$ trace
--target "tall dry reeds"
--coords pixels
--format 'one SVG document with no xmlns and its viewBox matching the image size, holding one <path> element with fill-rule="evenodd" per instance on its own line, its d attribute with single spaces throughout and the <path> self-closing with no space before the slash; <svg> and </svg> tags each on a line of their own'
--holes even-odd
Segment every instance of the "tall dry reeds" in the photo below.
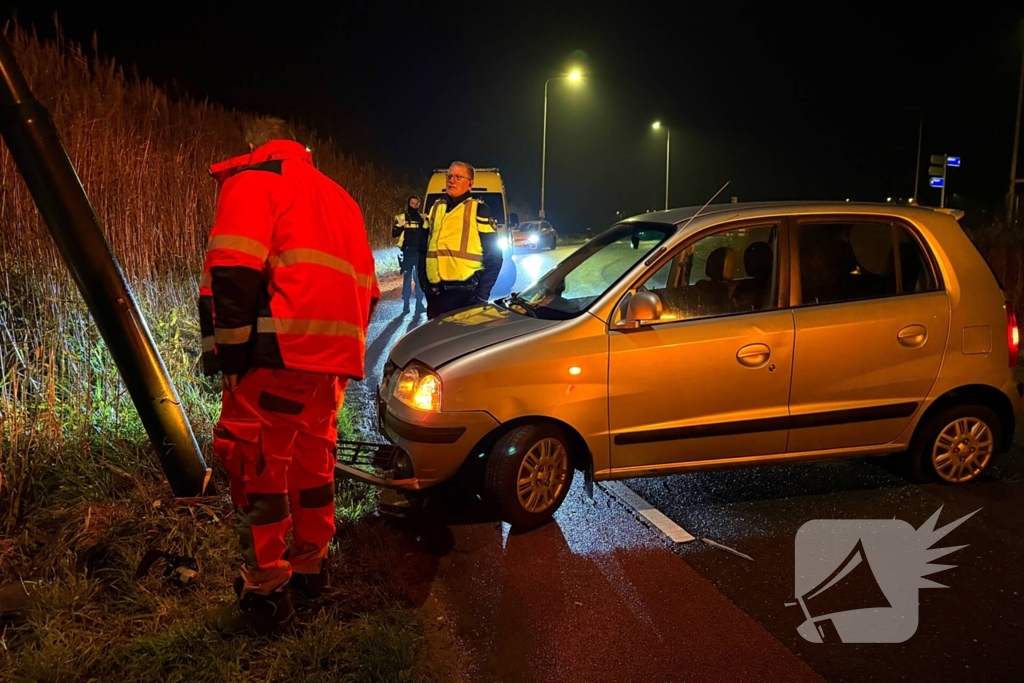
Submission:
<svg viewBox="0 0 1024 683">
<path fill-rule="evenodd" d="M 187 98 L 169 98 L 162 89 L 63 37 L 43 42 L 34 33 L 10 23 L 3 30 L 36 97 L 49 110 L 124 273 L 134 291 L 198 435 L 208 434 L 217 394 L 198 372 L 199 338 L 195 309 L 196 281 L 216 203 L 216 184 L 206 170 L 211 163 L 242 152 L 242 113 Z M 0 537 L 10 529 L 33 494 L 29 483 L 40 484 L 64 459 L 82 457 L 120 439 L 144 439 L 134 408 L 6 146 L 0 144 Z M 402 206 L 408 189 L 375 165 L 357 161 L 309 130 L 301 130 L 301 139 L 313 149 L 319 168 L 346 188 L 360 204 L 374 244 L 387 244 L 393 207 Z"/>
</svg>

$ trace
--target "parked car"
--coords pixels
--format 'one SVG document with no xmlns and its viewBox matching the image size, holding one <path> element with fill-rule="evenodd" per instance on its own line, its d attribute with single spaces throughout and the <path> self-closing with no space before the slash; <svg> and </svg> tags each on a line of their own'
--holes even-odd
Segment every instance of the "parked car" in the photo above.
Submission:
<svg viewBox="0 0 1024 683">
<path fill-rule="evenodd" d="M 527 221 L 512 229 L 513 247 L 517 249 L 528 249 L 532 250 L 553 249 L 557 248 L 557 233 L 548 221 Z"/>
<path fill-rule="evenodd" d="M 381 431 L 398 447 L 375 476 L 353 470 L 353 476 L 405 492 L 421 491 L 459 475 L 477 479 L 503 519 L 524 529 L 545 522 L 562 503 L 577 471 L 589 482 L 724 468 L 904 453 L 914 477 L 960 484 L 976 479 L 1011 444 L 1024 387 L 1014 376 L 1019 337 L 1016 319 L 998 280 L 949 210 L 851 203 L 772 203 L 669 210 L 625 220 L 583 245 L 527 289 L 493 304 L 460 310 L 411 331 L 393 347 L 378 394 Z"/>
</svg>

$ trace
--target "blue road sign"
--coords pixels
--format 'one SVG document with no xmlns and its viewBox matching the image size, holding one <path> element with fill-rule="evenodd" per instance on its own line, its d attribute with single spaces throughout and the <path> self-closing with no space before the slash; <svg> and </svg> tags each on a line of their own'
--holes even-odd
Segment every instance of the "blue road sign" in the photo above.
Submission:
<svg viewBox="0 0 1024 683">
<path fill-rule="evenodd" d="M 930 187 L 935 188 L 942 188 L 944 185 L 944 179 L 940 177 L 930 177 Z"/>
<path fill-rule="evenodd" d="M 960 157 L 947 156 L 946 164 L 950 167 L 960 167 Z"/>
</svg>

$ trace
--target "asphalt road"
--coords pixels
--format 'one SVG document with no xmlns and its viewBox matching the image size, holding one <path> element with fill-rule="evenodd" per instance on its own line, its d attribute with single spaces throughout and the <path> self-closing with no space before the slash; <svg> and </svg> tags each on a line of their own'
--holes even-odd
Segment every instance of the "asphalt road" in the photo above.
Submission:
<svg viewBox="0 0 1024 683">
<path fill-rule="evenodd" d="M 967 486 L 913 485 L 887 460 L 872 459 L 683 475 L 626 482 L 633 491 L 698 538 L 708 537 L 753 557 L 748 561 L 700 542 L 672 545 L 597 487 L 593 502 L 583 494 L 579 479 L 552 524 L 522 535 L 510 535 L 506 526 L 476 509 L 452 509 L 440 504 L 424 517 L 403 523 L 417 537 L 433 538 L 438 570 L 430 590 L 451 610 L 453 629 L 474 664 L 470 678 L 482 681 L 557 681 L 818 680 L 898 680 L 1017 681 L 1024 669 L 1023 533 L 1024 449 L 1018 444 L 980 481 Z M 941 507 L 939 527 L 972 512 L 978 512 L 935 546 L 966 546 L 936 563 L 956 566 L 926 577 L 949 588 L 920 588 L 917 630 L 906 642 L 887 644 L 809 643 L 796 632 L 804 613 L 794 603 L 795 535 L 806 521 L 828 519 L 904 520 L 917 529 Z M 425 319 L 402 314 L 399 289 L 388 290 L 371 327 L 367 381 L 351 384 L 345 396 L 364 438 L 376 438 L 372 396 L 391 344 Z M 564 246 L 556 251 L 519 255 L 517 292 L 573 249 Z"/>
<path fill-rule="evenodd" d="M 1017 444 L 981 481 L 961 486 L 911 484 L 891 460 L 865 459 L 836 462 L 692 474 L 626 482 L 629 487 L 696 537 L 708 537 L 753 557 L 753 563 L 694 542 L 674 548 L 687 564 L 828 680 L 1019 681 L 1024 671 L 1024 580 L 1021 573 L 1024 566 L 1024 448 Z M 948 588 L 923 588 L 918 591 L 919 606 L 917 631 L 907 642 L 874 644 L 813 644 L 796 633 L 805 616 L 794 603 L 795 534 L 805 522 L 821 519 L 904 520 L 917 530 L 941 507 L 937 528 L 977 510 L 975 514 L 934 546 L 967 546 L 936 562 L 955 567 L 926 577 Z"/>
</svg>

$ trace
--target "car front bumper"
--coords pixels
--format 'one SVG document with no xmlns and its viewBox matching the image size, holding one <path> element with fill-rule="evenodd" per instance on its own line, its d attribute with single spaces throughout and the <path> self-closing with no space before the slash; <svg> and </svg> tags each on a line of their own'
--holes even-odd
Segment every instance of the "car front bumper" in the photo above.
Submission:
<svg viewBox="0 0 1024 683">
<path fill-rule="evenodd" d="M 397 468 L 387 471 L 385 476 L 378 476 L 352 466 L 339 463 L 336 469 L 344 476 L 385 488 L 409 491 L 424 490 L 448 480 L 457 472 L 476 444 L 500 423 L 488 413 L 483 411 L 445 412 L 427 412 L 416 410 L 397 401 L 387 401 L 377 392 L 378 425 L 380 432 L 397 447 L 396 461 L 401 463 Z"/>
</svg>

